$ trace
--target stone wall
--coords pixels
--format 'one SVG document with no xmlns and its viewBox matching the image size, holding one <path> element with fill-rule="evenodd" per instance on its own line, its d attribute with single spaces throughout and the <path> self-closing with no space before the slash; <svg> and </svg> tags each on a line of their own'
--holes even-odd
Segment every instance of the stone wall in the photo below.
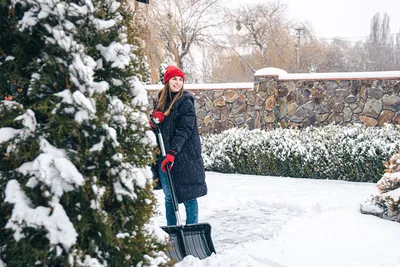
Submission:
<svg viewBox="0 0 400 267">
<path fill-rule="evenodd" d="M 263 106 L 265 93 L 257 97 L 253 88 L 253 83 L 236 83 L 234 84 L 218 84 L 199 86 L 193 88 L 194 86 L 185 84 L 184 88 L 195 96 L 195 105 L 199 130 L 199 134 L 208 133 L 217 133 L 235 127 L 249 127 L 250 129 L 263 127 L 260 123 L 260 119 L 265 116 Z M 159 86 L 147 87 L 152 104 L 158 93 Z M 202 87 L 207 89 L 201 89 Z"/>
<path fill-rule="evenodd" d="M 325 125 L 333 123 L 341 124 L 350 123 L 363 123 L 369 126 L 380 126 L 386 123 L 400 124 L 400 72 L 372 72 L 368 73 L 347 73 L 293 74 L 281 74 L 277 76 L 259 75 L 255 83 L 262 91 L 266 87 L 267 94 L 266 107 L 270 109 L 274 108 L 275 117 L 282 127 L 301 127 Z M 269 91 L 267 86 L 272 86 L 273 81 L 278 92 Z"/>
<path fill-rule="evenodd" d="M 256 72 L 254 83 L 185 85 L 185 89 L 195 95 L 198 126 L 201 134 L 208 133 L 218 133 L 229 128 L 240 127 L 270 129 L 278 126 L 285 127 L 301 127 L 326 125 L 332 123 L 363 123 L 369 126 L 383 125 L 385 123 L 391 123 L 400 125 L 400 72 L 341 73 L 326 73 L 288 74 L 284 71 L 272 68 L 268 68 Z M 148 86 L 149 97 L 154 99 L 161 86 Z"/>
</svg>

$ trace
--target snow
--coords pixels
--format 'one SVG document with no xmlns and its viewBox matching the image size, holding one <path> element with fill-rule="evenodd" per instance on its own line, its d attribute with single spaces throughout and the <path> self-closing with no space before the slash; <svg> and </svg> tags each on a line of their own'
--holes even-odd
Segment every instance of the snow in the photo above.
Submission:
<svg viewBox="0 0 400 267">
<path fill-rule="evenodd" d="M 255 71 L 254 76 L 277 76 L 279 80 L 322 80 L 327 79 L 331 80 L 342 79 L 396 79 L 400 78 L 400 71 L 387 71 L 365 72 L 341 72 L 333 73 L 335 72 L 327 73 L 288 73 L 283 70 L 275 68 L 266 68 Z"/>
<path fill-rule="evenodd" d="M 80 266 L 97 267 L 103 267 L 106 265 L 101 264 L 98 259 L 94 258 L 92 258 L 88 255 L 85 255 L 85 259 L 83 263 L 82 263 L 78 261 L 81 265 Z"/>
<path fill-rule="evenodd" d="M 109 111 L 113 114 L 115 114 L 122 113 L 125 107 L 124 103 L 118 98 L 114 97 L 115 98 L 110 99 L 109 107 Z"/>
<path fill-rule="evenodd" d="M 14 230 L 14 237 L 16 242 L 25 236 L 22 232 L 24 224 L 28 227 L 39 228 L 43 226 L 47 232 L 46 236 L 49 240 L 50 244 L 55 245 L 62 244 L 67 251 L 76 241 L 78 235 L 75 230 L 65 211 L 61 205 L 55 201 L 52 203 L 52 209 L 47 207 L 39 206 L 35 208 L 31 208 L 29 199 L 21 188 L 20 183 L 16 180 L 10 180 L 7 184 L 5 191 L 5 202 L 7 202 L 14 205 L 11 217 L 5 227 L 10 228 Z"/>
<path fill-rule="evenodd" d="M 339 181 L 229 174 L 205 172 L 209 190 L 208 195 L 199 199 L 199 222 L 209 222 L 212 227 L 212 237 L 217 254 L 201 261 L 191 256 L 186 257 L 177 267 L 198 267 L 202 266 L 215 267 L 257 266 L 276 267 L 343 267 L 347 266 L 358 267 L 387 267 L 400 266 L 400 256 L 397 250 L 398 241 L 400 237 L 400 223 L 384 220 L 374 216 L 361 214 L 359 210 L 361 204 L 372 194 L 377 192 L 376 184 Z M 156 192 L 160 214 L 153 219 L 156 224 L 162 226 L 166 225 L 163 194 L 161 189 Z M 180 205 L 181 216 L 185 219 L 184 206 Z"/>
<path fill-rule="evenodd" d="M 84 178 L 66 155 L 65 151 L 58 149 L 53 146 L 45 139 L 41 137 L 40 144 L 40 148 L 42 152 L 34 161 L 24 163 L 16 170 L 25 175 L 30 175 L 34 179 L 41 181 L 49 187 L 56 198 L 60 198 L 64 192 L 74 190 L 75 186 L 82 186 L 84 182 Z M 32 180 L 31 183 L 35 184 Z"/>
<path fill-rule="evenodd" d="M 76 112 L 74 116 L 75 121 L 79 123 L 81 123 L 90 119 L 88 118 L 90 117 L 87 111 L 85 110 L 81 110 L 77 112 Z"/>
<path fill-rule="evenodd" d="M 131 102 L 133 106 L 147 106 L 148 104 L 148 96 L 147 92 L 143 83 L 139 81 L 136 77 L 135 77 L 130 80 L 131 92 L 134 97 Z"/>
<path fill-rule="evenodd" d="M 123 159 L 123 154 L 119 153 L 117 153 L 113 155 L 112 158 L 114 161 L 121 162 Z"/>
<path fill-rule="evenodd" d="M 66 89 L 58 93 L 55 93 L 54 95 L 62 98 L 62 101 L 61 102 L 69 104 L 73 104 L 73 100 L 71 92 L 69 89 Z"/>
<path fill-rule="evenodd" d="M 9 127 L 2 127 L 4 128 L 0 128 L 0 144 L 8 141 L 18 135 L 21 131 L 21 130 L 16 129 Z"/>
<path fill-rule="evenodd" d="M 84 94 L 83 93 L 77 90 L 72 95 L 72 96 L 74 100 L 79 106 L 83 107 L 87 110 L 93 113 L 96 113 L 96 108 L 90 100 L 91 99 L 86 98 Z"/>
<path fill-rule="evenodd" d="M 146 131 L 146 136 L 148 137 L 149 143 L 150 146 L 154 146 L 157 145 L 157 139 L 155 134 L 153 133 L 155 132 L 153 132 L 149 130 L 150 131 Z"/>
<path fill-rule="evenodd" d="M 122 238 L 122 239 L 126 237 L 130 237 L 131 235 L 128 233 L 119 233 L 115 236 L 118 238 Z"/>
<path fill-rule="evenodd" d="M 107 189 L 103 186 L 99 188 L 97 185 L 92 185 L 92 190 L 95 196 L 96 196 L 96 200 L 92 199 L 91 202 L 91 208 L 97 210 L 95 209 L 100 210 L 101 204 L 101 199 L 103 196 L 106 190 Z"/>
<path fill-rule="evenodd" d="M 103 69 L 103 61 L 101 58 L 97 60 L 96 63 L 96 69 Z"/>
<path fill-rule="evenodd" d="M 70 77 L 71 81 L 84 93 L 89 86 L 93 83 L 94 77 L 94 70 L 97 66 L 97 62 L 94 59 L 87 55 L 79 53 L 72 53 L 73 61 L 71 65 L 69 65 Z M 78 44 L 75 50 L 83 49 Z"/>
<path fill-rule="evenodd" d="M 123 82 L 121 80 L 112 78 L 112 81 L 113 85 L 118 86 L 124 85 L 123 84 Z"/>
<path fill-rule="evenodd" d="M 116 25 L 116 21 L 112 19 L 111 20 L 107 20 L 95 19 L 94 22 L 95 25 L 98 30 L 105 30 L 110 28 Z"/>
<path fill-rule="evenodd" d="M 388 172 L 383 175 L 385 178 L 389 178 L 394 181 L 399 182 L 400 182 L 400 172 L 390 173 Z"/>
<path fill-rule="evenodd" d="M 131 198 L 132 199 L 134 199 L 136 196 L 133 195 L 128 191 L 124 189 L 119 181 L 115 181 L 113 185 L 115 193 L 117 196 L 118 201 L 122 201 L 122 196 L 127 196 Z"/>
<path fill-rule="evenodd" d="M 129 65 L 130 61 L 131 46 L 128 44 L 121 44 L 117 42 L 113 42 L 107 47 L 102 46 L 104 45 L 98 44 L 96 47 L 100 52 L 105 60 L 111 62 L 113 62 L 111 66 L 111 67 L 116 68 L 124 69 L 125 67 Z"/>
<path fill-rule="evenodd" d="M 331 73 L 288 73 L 283 70 L 275 68 L 265 68 L 257 71 L 254 75 L 255 77 L 260 76 L 277 76 L 277 79 L 282 81 L 287 80 L 327 80 L 360 79 L 400 79 L 400 71 L 362 72 L 353 72 Z M 254 82 L 248 82 L 246 83 L 216 83 L 194 84 L 184 84 L 184 88 L 188 90 L 203 90 L 207 89 L 218 90 L 223 90 L 232 89 L 236 90 L 241 89 L 246 90 L 250 90 L 254 88 Z M 145 85 L 146 90 L 161 90 L 164 86 L 161 84 L 157 84 L 153 85 Z"/>
<path fill-rule="evenodd" d="M 115 12 L 116 12 L 118 8 L 119 8 L 121 4 L 119 2 L 113 1 L 112 0 L 110 7 L 110 12 L 114 13 Z"/>
<path fill-rule="evenodd" d="M 400 197 L 400 188 L 397 188 L 397 189 L 390 191 L 382 195 L 386 195 L 389 196 L 394 200 L 397 202 L 399 201 Z M 400 174 L 399 172 L 398 174 Z"/>
<path fill-rule="evenodd" d="M 68 12 L 69 16 L 75 16 L 77 17 L 86 15 L 89 12 L 93 10 L 93 6 L 91 3 L 91 1 L 85 1 L 85 3 L 86 5 L 79 6 L 74 3 L 71 3 L 68 8 Z M 89 5 L 90 4 L 92 5 Z"/>
<path fill-rule="evenodd" d="M 107 124 L 103 124 L 102 126 L 107 132 L 108 133 L 107 138 L 108 140 L 112 140 L 113 142 L 114 147 L 118 147 L 119 146 L 119 142 L 117 140 L 117 133 L 115 129 L 111 127 L 110 128 Z"/>
<path fill-rule="evenodd" d="M 353 72 L 331 73 L 296 73 L 284 75 L 280 75 L 279 80 L 320 80 L 327 79 L 331 80 L 358 79 L 400 79 L 400 71 L 378 71 L 376 72 Z"/>
<path fill-rule="evenodd" d="M 92 88 L 96 93 L 101 94 L 105 93 L 109 88 L 109 86 L 108 82 L 104 81 L 100 81 L 102 82 L 93 82 L 92 84 Z"/>
<path fill-rule="evenodd" d="M 246 83 L 221 83 L 191 84 L 184 84 L 184 88 L 187 90 L 193 90 L 214 89 L 219 89 L 223 90 L 230 89 L 253 89 L 254 85 L 254 83 L 250 82 Z M 163 86 L 158 84 L 156 85 L 147 85 L 145 86 L 146 90 L 160 90 L 164 87 Z"/>
<path fill-rule="evenodd" d="M 103 149 L 104 145 L 105 138 L 104 136 L 100 136 L 100 142 L 98 143 L 93 145 L 92 148 L 89 149 L 90 152 L 99 152 Z"/>
<path fill-rule="evenodd" d="M 20 103 L 13 101 L 4 100 L 0 101 L 0 103 L 3 105 L 0 107 L 4 107 L 12 109 L 23 108 L 23 107 Z"/>
<path fill-rule="evenodd" d="M 382 208 L 374 204 L 369 203 L 366 201 L 365 203 L 361 203 L 360 206 L 360 207 L 364 213 L 369 214 L 381 214 L 385 211 Z"/>
<path fill-rule="evenodd" d="M 37 123 L 36 120 L 35 113 L 30 109 L 28 109 L 24 114 L 14 119 L 16 121 L 22 120 L 22 124 L 32 132 L 35 132 Z"/>
<path fill-rule="evenodd" d="M 264 68 L 256 71 L 254 75 L 255 76 L 277 76 L 286 75 L 287 73 L 287 72 L 281 69 L 272 67 L 267 67 L 269 68 Z"/>
<path fill-rule="evenodd" d="M 119 177 L 119 180 L 113 183 L 114 190 L 118 200 L 122 202 L 122 196 L 126 196 L 132 199 L 136 199 L 138 197 L 134 191 L 135 187 L 145 188 L 147 183 L 152 179 L 152 175 L 150 167 L 140 168 L 136 167 L 129 163 L 121 162 L 119 165 L 110 169 L 112 175 L 115 175 Z"/>
<path fill-rule="evenodd" d="M 67 52 L 71 52 L 71 47 L 76 45 L 76 43 L 73 39 L 73 35 L 69 34 L 65 31 L 64 30 L 64 26 L 59 26 L 53 27 L 47 24 L 44 25 L 46 29 L 54 38 L 50 37 L 45 38 L 51 43 L 54 44 L 56 43 Z M 65 25 L 69 25 L 71 24 L 67 24 Z M 70 27 L 72 26 L 67 26 Z"/>
</svg>

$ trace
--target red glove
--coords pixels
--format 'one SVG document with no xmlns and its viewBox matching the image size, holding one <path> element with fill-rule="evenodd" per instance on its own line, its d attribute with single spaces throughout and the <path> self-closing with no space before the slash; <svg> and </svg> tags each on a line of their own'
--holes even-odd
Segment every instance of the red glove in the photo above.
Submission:
<svg viewBox="0 0 400 267">
<path fill-rule="evenodd" d="M 154 110 L 153 112 L 152 119 L 153 117 L 156 121 L 156 124 L 159 124 L 164 120 L 164 113 L 160 111 Z M 151 118 L 149 121 L 150 126 L 154 129 L 156 128 Z M 158 123 L 157 122 L 158 120 Z"/>
<path fill-rule="evenodd" d="M 155 129 L 155 125 L 153 123 L 151 119 L 150 118 L 149 123 L 151 127 L 151 128 Z"/>
<path fill-rule="evenodd" d="M 163 123 L 162 122 L 164 119 L 164 113 L 160 111 L 156 110 L 154 110 L 153 115 L 153 119 L 155 119 L 156 123 L 157 124 Z"/>
<path fill-rule="evenodd" d="M 162 162 L 161 167 L 163 172 L 166 172 L 166 164 L 169 163 L 170 163 L 170 170 L 171 170 L 175 159 L 175 155 L 173 154 L 177 154 L 173 151 L 169 151 L 165 158 Z"/>
</svg>

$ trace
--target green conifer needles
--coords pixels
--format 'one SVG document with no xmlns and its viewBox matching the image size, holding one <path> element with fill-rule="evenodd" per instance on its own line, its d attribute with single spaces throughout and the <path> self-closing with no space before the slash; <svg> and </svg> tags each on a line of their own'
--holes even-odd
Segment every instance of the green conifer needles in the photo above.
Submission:
<svg viewBox="0 0 400 267">
<path fill-rule="evenodd" d="M 12 95 L 0 103 L 0 266 L 152 266 L 165 265 L 167 261 L 164 251 L 165 235 L 149 222 L 155 207 L 151 173 L 147 165 L 152 159 L 152 151 L 155 144 L 154 136 L 148 131 L 147 110 L 147 94 L 140 80 L 143 75 L 143 56 L 137 46 L 128 42 L 129 17 L 120 2 L 109 0 L 62 1 L 58 0 L 14 0 L 0 6 L 2 18 L 0 45 L 0 92 L 2 96 Z"/>
</svg>

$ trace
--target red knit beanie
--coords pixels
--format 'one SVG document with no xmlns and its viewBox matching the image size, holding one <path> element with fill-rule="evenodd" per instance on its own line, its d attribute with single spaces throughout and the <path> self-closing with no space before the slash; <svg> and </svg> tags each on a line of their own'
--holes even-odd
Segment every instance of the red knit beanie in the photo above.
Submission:
<svg viewBox="0 0 400 267">
<path fill-rule="evenodd" d="M 176 76 L 178 76 L 182 78 L 184 81 L 184 74 L 182 70 L 177 67 L 173 65 L 169 65 L 166 69 L 164 76 L 164 84 L 165 84 L 172 78 Z"/>
</svg>

